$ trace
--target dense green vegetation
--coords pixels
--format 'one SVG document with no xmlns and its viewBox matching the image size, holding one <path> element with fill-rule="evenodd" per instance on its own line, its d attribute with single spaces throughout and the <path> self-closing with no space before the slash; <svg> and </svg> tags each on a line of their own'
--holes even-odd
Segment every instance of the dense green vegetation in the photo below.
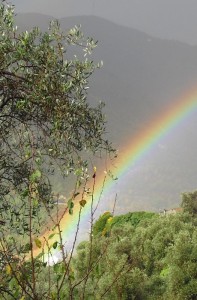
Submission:
<svg viewBox="0 0 197 300">
<path fill-rule="evenodd" d="M 182 207 L 184 210 L 185 211 L 194 216 L 196 216 L 197 214 L 197 191 L 193 191 L 195 192 L 185 193 L 183 193 L 182 198 Z"/>
<path fill-rule="evenodd" d="M 102 215 L 95 223 L 93 227 L 93 232 L 94 236 L 100 235 L 102 232 L 102 235 L 108 235 L 113 227 L 116 226 L 122 226 L 126 224 L 132 225 L 132 226 L 136 227 L 141 221 L 146 219 L 150 219 L 154 217 L 157 217 L 158 215 L 152 212 L 144 212 L 140 211 L 142 212 L 130 212 L 124 215 L 113 216 L 110 212 L 107 212 Z"/>
<path fill-rule="evenodd" d="M 64 282 L 63 288 L 58 297 L 57 292 L 58 283 L 65 273 L 66 265 L 62 262 L 57 263 L 53 266 L 44 268 L 39 276 L 38 292 L 42 293 L 48 290 L 48 281 L 50 273 L 50 284 L 51 297 L 46 299 L 119 299 L 127 300 L 132 299 L 146 300 L 159 299 L 180 300 L 184 299 L 192 300 L 197 298 L 197 216 L 184 211 L 183 212 L 168 215 L 142 212 L 135 212 L 120 216 L 113 216 L 108 212 L 101 216 L 95 224 L 93 230 L 94 234 L 92 240 L 82 242 L 78 245 L 76 253 L 72 259 L 69 276 L 68 280 Z M 12 283 L 13 292 L 17 289 L 17 282 Z M 8 267 L 5 271 L 8 277 L 12 275 Z M 27 296 L 22 299 L 31 299 Z M 184 203 L 185 195 L 182 199 Z M 30 268 L 29 263 L 26 267 Z M 7 299 L 12 299 L 7 296 Z M 28 276 L 32 275 L 30 272 Z"/>
<path fill-rule="evenodd" d="M 95 234 L 91 247 L 89 242 L 84 242 L 79 245 L 77 249 L 77 254 L 73 262 L 74 273 L 73 278 L 75 282 L 82 280 L 82 283 L 76 287 L 75 296 L 78 299 L 83 292 L 85 295 L 85 299 L 174 299 L 178 300 L 187 299 L 197 299 L 197 293 L 197 219 L 185 212 L 174 215 L 156 215 L 151 213 L 139 212 L 113 217 L 108 213 L 101 216 L 94 226 Z M 84 287 L 84 274 L 88 274 L 88 262 L 91 255 L 92 271 Z M 114 225 L 108 226 L 114 222 Z"/>
</svg>

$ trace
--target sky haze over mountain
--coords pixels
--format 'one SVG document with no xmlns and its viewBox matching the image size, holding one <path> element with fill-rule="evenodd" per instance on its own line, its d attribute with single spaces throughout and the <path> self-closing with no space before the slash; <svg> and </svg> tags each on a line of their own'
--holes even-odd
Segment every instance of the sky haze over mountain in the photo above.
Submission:
<svg viewBox="0 0 197 300">
<path fill-rule="evenodd" d="M 177 40 L 197 45 L 197 20 L 196 16 L 197 8 L 197 0 L 115 0 L 36 0 L 13 0 L 12 3 L 16 5 L 16 12 L 35 12 L 50 15 L 57 18 L 80 15 L 93 15 L 105 18 L 119 24 L 135 28 L 157 37 Z"/>
</svg>

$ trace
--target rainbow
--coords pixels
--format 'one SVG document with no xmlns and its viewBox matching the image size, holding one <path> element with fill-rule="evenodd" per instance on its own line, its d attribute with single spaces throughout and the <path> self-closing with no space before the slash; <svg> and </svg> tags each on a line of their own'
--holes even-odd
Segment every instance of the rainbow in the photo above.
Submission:
<svg viewBox="0 0 197 300">
<path fill-rule="evenodd" d="M 197 113 L 197 93 L 196 89 L 192 89 L 177 99 L 172 101 L 171 105 L 168 106 L 155 118 L 143 129 L 127 143 L 126 142 L 123 150 L 119 154 L 116 164 L 116 169 L 113 171 L 114 175 L 118 177 L 120 182 L 125 178 L 126 174 L 148 154 L 166 135 L 183 122 L 190 117 L 192 113 Z M 75 234 L 80 208 L 78 201 L 75 205 L 73 215 L 65 214 L 60 223 L 63 241 L 66 243 Z M 102 195 L 102 199 L 106 200 L 115 188 L 116 184 L 114 180 L 108 179 L 106 182 Z M 96 182 L 94 198 L 97 201 L 100 195 L 103 185 L 104 175 L 103 171 L 101 175 L 96 177 Z M 82 211 L 81 218 L 82 226 L 90 216 L 90 212 L 91 200 L 89 199 Z M 46 238 L 52 232 L 48 231 L 44 235 Z M 54 250 L 55 254 L 58 250 Z"/>
</svg>

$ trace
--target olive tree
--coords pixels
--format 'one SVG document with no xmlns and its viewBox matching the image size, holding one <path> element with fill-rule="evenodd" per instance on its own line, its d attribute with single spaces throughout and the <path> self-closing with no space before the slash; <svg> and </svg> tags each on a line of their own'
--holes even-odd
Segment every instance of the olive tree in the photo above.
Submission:
<svg viewBox="0 0 197 300">
<path fill-rule="evenodd" d="M 192 192 L 184 193 L 182 195 L 182 201 L 181 205 L 184 211 L 188 212 L 189 213 L 194 216 L 196 216 L 197 214 L 197 191 Z"/>
<path fill-rule="evenodd" d="M 63 179 L 70 174 L 76 177 L 76 189 L 68 204 L 68 209 L 72 212 L 77 188 L 86 184 L 89 177 L 89 167 L 87 156 L 101 152 L 112 153 L 113 149 L 105 137 L 105 118 L 102 110 L 103 104 L 99 103 L 97 107 L 92 107 L 87 100 L 87 91 L 90 77 L 98 66 L 89 57 L 96 44 L 91 38 L 85 38 L 79 27 L 75 27 L 66 32 L 61 29 L 58 21 L 52 21 L 47 32 L 42 33 L 38 28 L 34 28 L 30 31 L 20 32 L 14 22 L 14 7 L 3 2 L 0 5 L 0 265 L 1 271 L 0 294 L 7 299 L 18 299 L 24 295 L 30 299 L 52 299 L 50 290 L 40 296 L 37 291 L 37 281 L 36 276 L 40 271 L 41 265 L 35 261 L 33 250 L 34 235 L 40 233 L 43 213 L 39 213 L 44 209 L 49 213 L 53 206 L 51 178 L 58 169 Z M 25 256 L 30 250 L 30 261 L 26 262 Z M 86 203 L 82 196 L 80 204 L 83 208 Z M 57 293 L 54 299 L 59 299 Z M 40 240 L 36 240 L 39 247 Z M 86 193 L 84 188 L 82 194 Z"/>
</svg>

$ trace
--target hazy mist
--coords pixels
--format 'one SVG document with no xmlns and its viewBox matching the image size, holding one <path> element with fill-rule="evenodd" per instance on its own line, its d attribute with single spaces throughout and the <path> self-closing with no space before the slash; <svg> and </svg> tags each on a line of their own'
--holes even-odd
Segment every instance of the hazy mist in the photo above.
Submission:
<svg viewBox="0 0 197 300">
<path fill-rule="evenodd" d="M 37 0 L 13 0 L 12 3 L 16 5 L 16 12 L 35 12 L 50 15 L 58 18 L 63 17 L 81 15 L 93 15 L 105 18 L 114 22 L 141 30 L 156 37 L 179 40 L 191 44 L 197 44 L 197 20 L 196 16 L 197 8 L 197 0 L 116 0 Z"/>
</svg>

